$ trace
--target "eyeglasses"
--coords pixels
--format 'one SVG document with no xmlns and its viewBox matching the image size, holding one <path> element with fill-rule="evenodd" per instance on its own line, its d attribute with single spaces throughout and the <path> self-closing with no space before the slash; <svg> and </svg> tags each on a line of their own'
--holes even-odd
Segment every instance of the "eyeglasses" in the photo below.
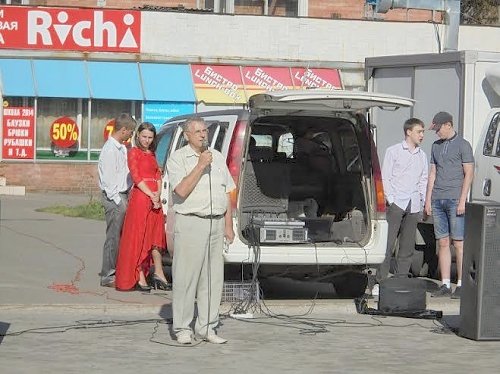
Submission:
<svg viewBox="0 0 500 374">
<path fill-rule="evenodd" d="M 185 132 L 190 133 L 197 135 L 206 134 L 208 133 L 208 129 L 202 129 L 193 131 L 187 130 L 185 130 Z"/>
</svg>

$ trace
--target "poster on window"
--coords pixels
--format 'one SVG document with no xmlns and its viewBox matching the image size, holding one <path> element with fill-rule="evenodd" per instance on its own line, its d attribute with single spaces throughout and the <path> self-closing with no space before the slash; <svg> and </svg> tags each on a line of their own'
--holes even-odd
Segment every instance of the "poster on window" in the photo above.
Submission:
<svg viewBox="0 0 500 374">
<path fill-rule="evenodd" d="M 78 150 L 79 129 L 75 121 L 69 117 L 62 117 L 55 120 L 52 124 L 50 128 L 51 149 L 55 157 L 64 157 L 73 156 Z"/>
<path fill-rule="evenodd" d="M 144 102 L 143 121 L 151 123 L 158 129 L 168 120 L 174 117 L 182 115 L 195 113 L 194 103 L 185 103 L 163 102 Z"/>
<path fill-rule="evenodd" d="M 7 107 L 3 109 L 3 117 L 2 158 L 5 159 L 32 160 L 34 157 L 34 135 L 35 123 L 34 108 L 30 107 Z"/>
</svg>

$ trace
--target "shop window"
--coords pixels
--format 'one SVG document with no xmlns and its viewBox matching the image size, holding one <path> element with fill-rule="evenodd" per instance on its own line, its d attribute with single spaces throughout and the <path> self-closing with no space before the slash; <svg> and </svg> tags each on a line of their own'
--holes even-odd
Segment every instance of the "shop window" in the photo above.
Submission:
<svg viewBox="0 0 500 374">
<path fill-rule="evenodd" d="M 294 17 L 298 15 L 298 0 L 281 0 L 269 1 L 267 2 L 268 6 L 265 10 L 265 5 L 266 3 L 260 0 L 234 0 L 234 4 L 235 14 L 267 15 L 278 16 L 283 16 Z"/>
<path fill-rule="evenodd" d="M 0 3 L 0 4 L 11 5 L 28 5 L 30 4 L 30 0 L 1 0 Z"/>
<path fill-rule="evenodd" d="M 14 107 L 34 107 L 34 98 L 24 97 L 5 97 L 3 98 L 4 102 L 4 107 L 9 107 L 7 106 Z"/>
<path fill-rule="evenodd" d="M 137 102 L 118 100 L 91 100 L 91 107 L 90 132 L 89 136 L 90 154 L 90 160 L 97 160 L 101 149 L 108 137 L 111 133 L 114 119 L 121 113 L 126 112 L 131 114 L 136 120 L 139 125 L 141 121 L 141 105 Z"/>
<path fill-rule="evenodd" d="M 82 130 L 87 124 L 83 123 L 81 114 L 82 110 L 82 99 L 39 98 L 37 102 L 36 135 L 36 159 L 60 160 L 64 159 L 71 160 L 87 160 L 87 152 L 85 143 L 82 144 Z"/>
</svg>

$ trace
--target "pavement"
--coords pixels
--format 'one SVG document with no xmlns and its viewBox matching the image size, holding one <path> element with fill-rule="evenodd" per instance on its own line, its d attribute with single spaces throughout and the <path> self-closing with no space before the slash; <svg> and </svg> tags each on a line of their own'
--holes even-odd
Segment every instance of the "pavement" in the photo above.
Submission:
<svg viewBox="0 0 500 374">
<path fill-rule="evenodd" d="M 124 373 L 148 370 L 153 373 L 173 370 L 177 373 L 208 372 L 270 373 L 283 372 L 291 373 L 400 372 L 402 368 L 408 372 L 435 371 L 460 373 L 481 372 L 496 372 L 500 362 L 497 352 L 500 346 L 497 342 L 475 342 L 457 336 L 460 301 L 447 298 L 428 299 L 427 308 L 443 311 L 445 317 L 441 321 L 363 315 L 357 313 L 353 300 L 336 298 L 332 289 L 330 298 L 317 299 L 307 296 L 302 283 L 281 281 L 279 285 L 298 292 L 286 299 L 265 300 L 251 309 L 254 318 L 242 320 L 228 317 L 233 305 L 226 303 L 220 308 L 223 316 L 219 333 L 230 341 L 220 346 L 204 343 L 180 348 L 171 337 L 171 292 L 154 291 L 149 294 L 138 292 L 119 292 L 111 288 L 99 287 L 99 274 L 105 229 L 105 222 L 37 212 L 37 208 L 63 204 L 77 205 L 89 202 L 90 196 L 43 193 L 29 193 L 25 196 L 0 196 L 0 365 L 5 373 L 39 373 L 108 372 L 115 369 Z M 377 307 L 371 299 L 368 306 Z"/>
</svg>

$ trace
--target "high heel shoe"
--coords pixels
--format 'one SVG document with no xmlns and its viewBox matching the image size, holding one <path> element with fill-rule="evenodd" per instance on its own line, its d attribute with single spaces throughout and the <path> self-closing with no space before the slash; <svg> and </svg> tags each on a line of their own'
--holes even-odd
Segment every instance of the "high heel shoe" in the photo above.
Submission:
<svg viewBox="0 0 500 374">
<path fill-rule="evenodd" d="M 143 292 L 150 292 L 151 290 L 151 286 L 147 285 L 144 286 L 138 283 L 137 283 L 135 287 L 135 291 L 136 290 Z"/>
<path fill-rule="evenodd" d="M 168 291 L 172 289 L 172 287 L 170 283 L 164 281 L 155 274 L 153 274 L 152 277 L 152 283 L 155 290 L 158 289 L 166 291 Z"/>
</svg>

